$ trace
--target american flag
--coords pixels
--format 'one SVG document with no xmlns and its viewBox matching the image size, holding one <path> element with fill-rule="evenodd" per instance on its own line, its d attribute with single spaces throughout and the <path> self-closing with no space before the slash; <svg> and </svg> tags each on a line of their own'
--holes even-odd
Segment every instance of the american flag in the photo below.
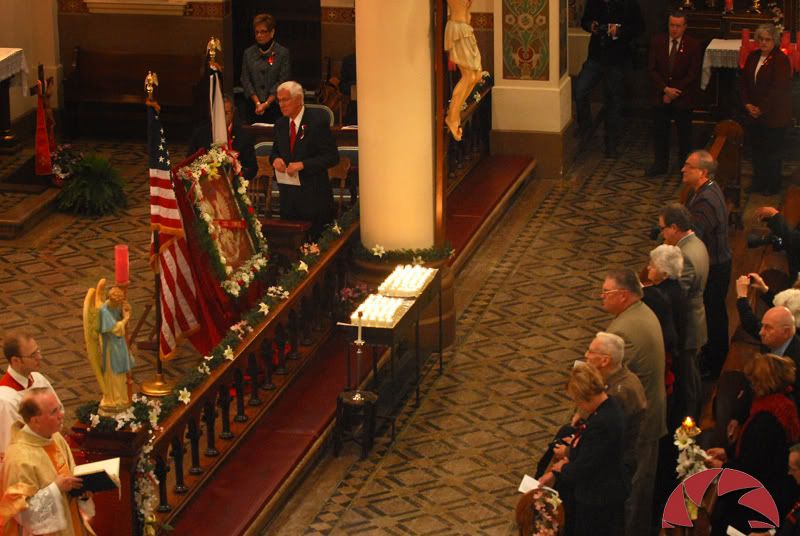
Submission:
<svg viewBox="0 0 800 536">
<path fill-rule="evenodd" d="M 164 361 L 174 357 L 178 343 L 199 329 L 197 295 L 194 279 L 188 260 L 189 256 L 182 220 L 170 178 L 170 161 L 163 128 L 157 113 L 152 107 L 148 107 L 148 141 L 150 178 L 151 224 L 153 231 L 159 233 L 158 252 L 151 247 L 151 258 L 160 278 L 160 316 L 159 355 Z"/>
</svg>

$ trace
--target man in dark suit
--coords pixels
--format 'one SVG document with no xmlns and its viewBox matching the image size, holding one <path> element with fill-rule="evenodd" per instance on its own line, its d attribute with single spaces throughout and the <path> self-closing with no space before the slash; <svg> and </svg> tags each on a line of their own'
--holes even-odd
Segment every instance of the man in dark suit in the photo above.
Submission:
<svg viewBox="0 0 800 536">
<path fill-rule="evenodd" d="M 242 167 L 242 174 L 247 180 L 251 180 L 257 172 L 257 163 L 254 150 L 254 141 L 252 136 L 242 128 L 241 124 L 238 120 L 233 100 L 228 94 L 223 97 L 228 141 L 232 148 L 239 153 L 239 161 Z M 200 148 L 210 149 L 212 142 L 211 122 L 209 121 L 194 129 L 189 145 L 189 155 L 193 154 Z"/>
<path fill-rule="evenodd" d="M 296 82 L 290 81 L 279 85 L 277 92 L 279 105 L 283 116 L 275 123 L 273 147 L 270 160 L 275 170 L 292 176 L 299 175 L 300 186 L 280 184 L 280 219 L 311 221 L 310 235 L 313 239 L 321 234 L 324 225 L 332 221 L 334 214 L 333 194 L 327 170 L 338 163 L 339 157 L 337 146 L 329 127 L 329 117 L 320 110 L 305 108 L 303 101 L 303 88 Z"/>
<path fill-rule="evenodd" d="M 678 137 L 678 161 L 682 166 L 691 149 L 692 137 L 691 113 L 697 99 L 701 69 L 701 46 L 699 42 L 685 33 L 687 26 L 686 11 L 676 11 L 669 15 L 668 34 L 658 34 L 653 37 L 650 44 L 648 64 L 648 71 L 653 84 L 652 100 L 654 123 L 654 162 L 645 172 L 646 176 L 654 176 L 666 173 L 668 169 L 670 141 L 670 121 L 675 120 Z"/>
</svg>

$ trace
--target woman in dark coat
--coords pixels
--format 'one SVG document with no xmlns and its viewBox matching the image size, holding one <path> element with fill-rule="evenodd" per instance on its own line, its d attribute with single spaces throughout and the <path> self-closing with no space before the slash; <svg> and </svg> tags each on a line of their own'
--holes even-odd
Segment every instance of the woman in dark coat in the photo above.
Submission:
<svg viewBox="0 0 800 536">
<path fill-rule="evenodd" d="M 787 57 L 778 47 L 780 36 L 774 24 L 762 24 L 757 29 L 754 35 L 759 48 L 749 55 L 744 66 L 740 88 L 741 100 L 746 112 L 748 122 L 747 131 L 752 147 L 752 160 L 753 172 L 751 192 L 765 192 L 770 195 L 778 193 L 781 188 L 782 174 L 783 142 L 786 130 L 791 123 L 792 114 L 791 95 L 791 67 Z"/>
<path fill-rule="evenodd" d="M 275 41 L 275 33 L 276 23 L 274 17 L 269 14 L 259 14 L 254 17 L 253 25 L 256 43 L 245 50 L 242 58 L 241 82 L 247 101 L 252 105 L 250 109 L 252 121 L 272 123 L 281 116 L 280 110 L 277 102 L 277 86 L 290 79 L 290 57 L 289 50 Z"/>
<path fill-rule="evenodd" d="M 754 397 L 749 416 L 742 426 L 732 453 L 720 448 L 708 449 L 707 453 L 713 457 L 709 464 L 717 467 L 722 466 L 743 471 L 760 481 L 775 501 L 781 518 L 787 513 L 796 497 L 796 485 L 787 472 L 788 449 L 800 439 L 800 421 L 794 401 L 786 393 L 795 381 L 795 365 L 792 359 L 771 354 L 758 354 L 743 367 L 745 375 L 753 390 Z M 746 508 L 739 507 L 737 503 L 740 494 L 730 493 L 719 498 L 712 514 L 712 536 L 725 535 L 728 524 L 745 533 L 749 532 L 748 520 L 753 518 L 753 512 Z"/>
<path fill-rule="evenodd" d="M 574 502 L 574 518 L 567 520 L 569 533 L 578 536 L 616 536 L 624 533 L 624 504 L 629 492 L 626 482 L 623 464 L 623 441 L 625 426 L 624 414 L 617 403 L 606 394 L 604 382 L 599 372 L 594 366 L 584 362 L 577 362 L 571 373 L 566 389 L 580 412 L 585 416 L 586 428 L 572 442 L 568 457 L 557 462 L 540 480 L 542 485 L 560 488 L 564 485 L 571 489 Z"/>
</svg>

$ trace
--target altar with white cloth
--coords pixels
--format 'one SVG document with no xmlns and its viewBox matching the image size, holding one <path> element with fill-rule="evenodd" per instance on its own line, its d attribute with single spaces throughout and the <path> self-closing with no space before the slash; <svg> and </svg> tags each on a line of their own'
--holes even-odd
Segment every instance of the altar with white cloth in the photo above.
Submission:
<svg viewBox="0 0 800 536">
<path fill-rule="evenodd" d="M 9 149 L 15 146 L 16 140 L 11 130 L 10 102 L 9 93 L 10 87 L 21 86 L 24 97 L 28 95 L 28 82 L 27 78 L 28 68 L 23 49 L 18 48 L 0 48 L 0 149 Z"/>
<path fill-rule="evenodd" d="M 707 87 L 711 78 L 712 68 L 739 69 L 739 54 L 741 43 L 741 39 L 722 39 L 716 38 L 712 39 L 705 51 L 702 65 L 701 84 L 701 89 L 705 90 Z"/>
</svg>

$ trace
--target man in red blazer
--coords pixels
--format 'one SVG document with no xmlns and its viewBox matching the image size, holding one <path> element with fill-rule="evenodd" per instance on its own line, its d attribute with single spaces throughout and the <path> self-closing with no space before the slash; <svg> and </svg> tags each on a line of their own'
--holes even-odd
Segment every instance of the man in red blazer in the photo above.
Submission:
<svg viewBox="0 0 800 536">
<path fill-rule="evenodd" d="M 666 173 L 668 169 L 670 142 L 670 121 L 675 120 L 678 137 L 678 161 L 681 166 L 692 149 L 692 127 L 691 116 L 698 97 L 701 72 L 701 46 L 699 41 L 684 33 L 687 27 L 686 11 L 675 11 L 669 15 L 668 34 L 657 34 L 651 40 L 649 52 L 648 69 L 653 85 L 651 100 L 653 106 L 654 126 L 654 162 L 645 172 L 646 176 L 650 177 Z"/>
</svg>

